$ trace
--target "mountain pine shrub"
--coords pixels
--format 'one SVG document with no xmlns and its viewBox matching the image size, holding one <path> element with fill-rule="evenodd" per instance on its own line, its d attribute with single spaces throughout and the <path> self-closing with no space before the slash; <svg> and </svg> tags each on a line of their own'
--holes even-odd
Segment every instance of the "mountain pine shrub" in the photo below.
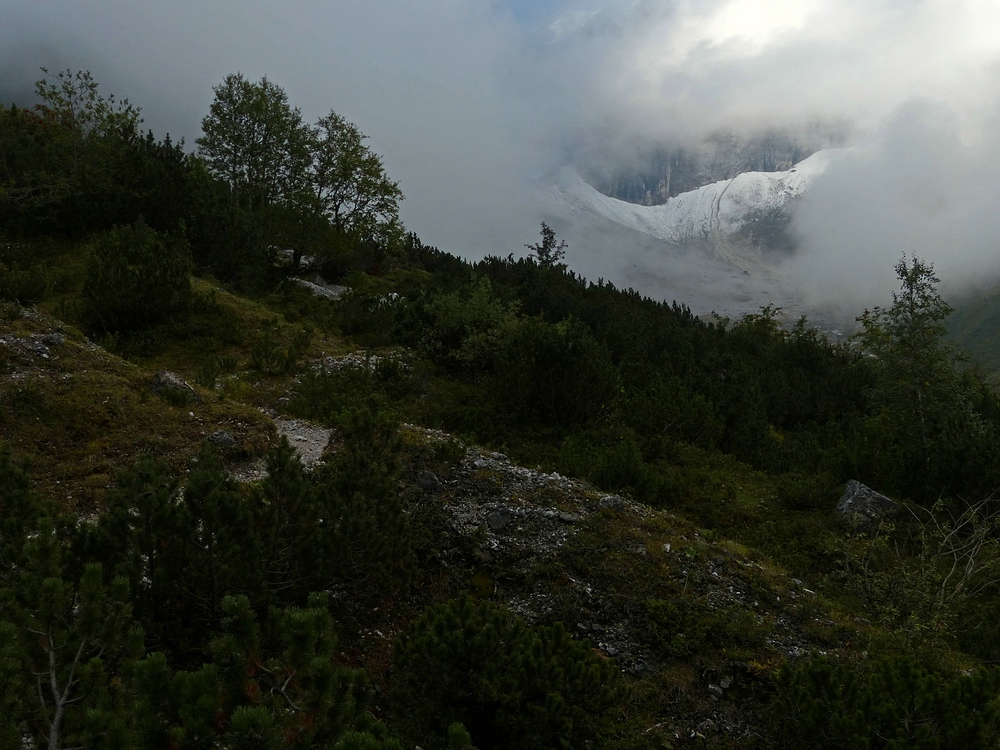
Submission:
<svg viewBox="0 0 1000 750">
<path fill-rule="evenodd" d="M 599 739 L 607 727 L 607 712 L 614 699 L 617 670 L 613 662 L 596 657 L 587 643 L 574 641 L 561 624 L 531 628 L 509 611 L 487 601 L 476 601 L 468 596 L 431 607 L 400 638 L 394 646 L 392 701 L 413 740 L 447 747 L 455 724 L 461 722 L 478 748 L 545 748 L 584 747 Z"/>
<path fill-rule="evenodd" d="M 93 328 L 104 331 L 133 331 L 154 326 L 184 312 L 192 299 L 189 277 L 190 260 L 186 242 L 180 238 L 163 236 L 149 227 L 141 219 L 134 224 L 116 227 L 97 239 L 92 248 L 83 293 L 86 315 Z"/>
<path fill-rule="evenodd" d="M 775 705 L 780 725 L 788 746 L 820 748 L 864 748 L 868 750 L 914 750 L 930 748 L 957 748 L 976 750 L 994 747 L 1000 734 L 1000 703 L 997 696 L 1000 685 L 1000 670 L 983 668 L 958 676 L 935 673 L 927 669 L 913 656 L 902 655 L 875 660 L 863 665 L 837 664 L 824 657 L 814 657 L 797 666 L 785 665 L 777 676 L 778 697 Z"/>
</svg>

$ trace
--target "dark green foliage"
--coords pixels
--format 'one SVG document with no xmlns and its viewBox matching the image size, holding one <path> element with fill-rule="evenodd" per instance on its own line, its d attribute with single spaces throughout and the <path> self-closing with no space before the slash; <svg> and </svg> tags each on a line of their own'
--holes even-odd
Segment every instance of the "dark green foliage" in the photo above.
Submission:
<svg viewBox="0 0 1000 750">
<path fill-rule="evenodd" d="M 154 653 L 135 664 L 132 674 L 135 693 L 134 723 L 145 747 L 190 747 L 303 748 L 330 746 L 350 729 L 368 726 L 363 716 L 368 690 L 363 673 L 337 666 L 333 660 L 337 642 L 325 595 L 311 595 L 306 608 L 271 608 L 265 621 L 260 623 L 246 596 L 228 597 L 223 601 L 222 631 L 211 643 L 212 661 L 193 671 L 174 671 L 163 653 Z"/>
<path fill-rule="evenodd" d="M 88 72 L 66 70 L 36 83 L 36 95 L 40 102 L 32 111 L 13 107 L 0 113 L 0 200 L 5 210 L 2 224 L 10 233 L 24 235 L 60 233 L 79 236 L 91 231 L 105 229 L 121 219 L 119 212 L 122 195 L 122 156 L 138 139 L 139 110 L 127 102 L 99 94 L 97 85 Z"/>
<path fill-rule="evenodd" d="M 336 324 L 342 333 L 349 336 L 356 336 L 367 346 L 383 346 L 390 343 L 398 311 L 397 306 L 387 298 L 364 289 L 352 289 L 342 295 L 333 305 Z"/>
<path fill-rule="evenodd" d="M 997 445 L 993 427 L 986 425 L 974 409 L 977 394 L 958 375 L 955 353 L 943 346 L 944 320 L 952 310 L 937 293 L 933 266 L 916 258 L 902 259 L 895 268 L 902 286 L 891 307 L 868 310 L 859 318 L 863 330 L 857 336 L 865 350 L 875 356 L 878 378 L 873 394 L 877 411 L 866 421 L 866 431 L 877 451 L 880 465 L 871 469 L 884 482 L 921 501 L 933 501 L 964 472 L 988 473 L 989 478 L 980 491 L 992 492 L 998 472 L 993 460 L 981 465 L 976 446 L 984 444 Z"/>
<path fill-rule="evenodd" d="M 22 668 L 20 647 L 17 627 L 10 622 L 0 621 L 0 750 L 20 750 L 22 746 L 22 738 L 19 723 L 25 711 L 25 694 L 33 687 L 30 683 L 29 677 Z"/>
<path fill-rule="evenodd" d="M 346 245 L 371 243 L 378 247 L 387 247 L 399 242 L 402 231 L 398 218 L 399 204 L 403 196 L 398 184 L 387 176 L 380 157 L 363 144 L 366 137 L 359 128 L 332 110 L 320 119 L 311 134 L 312 166 L 308 179 L 312 202 L 319 214 L 328 220 L 335 238 L 333 249 L 340 249 Z"/>
<path fill-rule="evenodd" d="M 6 263 L 0 262 L 0 299 L 15 301 L 22 305 L 30 306 L 42 300 L 47 296 L 49 289 L 49 279 L 43 270 L 37 266 L 22 268 L 15 262 Z"/>
<path fill-rule="evenodd" d="M 175 237 L 163 237 L 140 220 L 134 225 L 117 227 L 95 241 L 89 262 L 83 297 L 88 317 L 95 328 L 104 331 L 130 331 L 149 327 L 181 314 L 186 310 L 191 298 L 189 274 L 190 263 L 186 242 Z"/>
<path fill-rule="evenodd" d="M 117 172 L 116 179 L 120 198 L 114 222 L 119 223 L 132 223 L 141 216 L 150 227 L 161 233 L 176 232 L 195 214 L 205 209 L 196 202 L 197 196 L 194 186 L 196 167 L 192 160 L 185 152 L 183 140 L 174 143 L 169 135 L 158 141 L 150 130 L 143 136 L 131 138 L 121 147 L 117 160 Z"/>
<path fill-rule="evenodd" d="M 585 477 L 603 489 L 626 493 L 639 501 L 653 503 L 657 502 L 661 483 L 653 467 L 646 461 L 635 434 L 627 429 L 623 434 L 604 435 L 584 432 L 566 438 L 558 454 L 558 464 L 562 472 L 572 475 Z"/>
<path fill-rule="evenodd" d="M 363 673 L 336 666 L 333 662 L 336 639 L 326 595 L 312 595 L 306 608 L 271 609 L 265 622 L 259 624 L 246 597 L 227 597 L 224 603 L 223 635 L 213 641 L 212 650 L 228 705 L 235 706 L 225 738 L 235 746 L 258 747 L 274 743 L 280 747 L 313 747 L 336 741 L 344 730 L 357 725 L 366 700 L 367 686 Z"/>
<path fill-rule="evenodd" d="M 374 396 L 378 384 L 369 362 L 365 362 L 362 367 L 344 367 L 337 369 L 314 368 L 306 371 L 301 377 L 289 405 L 290 413 L 332 426 L 342 424 L 351 411 L 364 408 Z"/>
<path fill-rule="evenodd" d="M 263 589 L 258 596 L 261 601 L 289 604 L 303 599 L 306 592 L 329 585 L 323 573 L 329 573 L 329 568 L 321 564 L 321 512 L 316 488 L 305 475 L 301 462 L 286 437 L 282 437 L 278 445 L 267 453 L 266 462 L 268 475 L 260 485 L 253 507 L 258 550 L 256 563 Z"/>
<path fill-rule="evenodd" d="M 24 547 L 30 535 L 37 531 L 39 521 L 45 513 L 41 503 L 31 490 L 28 472 L 25 465 L 14 460 L 8 447 L 2 447 L 0 451 L 0 583 L 14 584 L 14 571 L 24 564 Z"/>
<path fill-rule="evenodd" d="M 780 475 L 777 480 L 777 493 L 778 499 L 784 506 L 796 510 L 821 510 L 835 507 L 842 490 L 829 474 L 805 474 L 792 472 Z"/>
<path fill-rule="evenodd" d="M 847 584 L 871 617 L 901 633 L 907 633 L 913 639 L 943 641 L 950 636 L 981 638 L 975 630 L 993 631 L 993 625 L 982 620 L 990 611 L 990 597 L 1000 573 L 1000 544 L 997 532 L 998 518 L 989 499 L 956 512 L 941 500 L 929 508 L 909 505 L 895 523 L 882 523 L 879 528 L 845 541 L 843 565 Z"/>
<path fill-rule="evenodd" d="M 205 441 L 188 475 L 188 482 L 183 494 L 183 501 L 192 523 L 192 530 L 187 547 L 187 573 L 185 577 L 186 595 L 196 620 L 203 628 L 216 626 L 221 616 L 221 603 L 226 595 L 242 591 L 247 585 L 248 569 L 253 563 L 252 521 L 250 511 L 234 481 L 227 474 L 214 447 Z"/>
<path fill-rule="evenodd" d="M 776 717 L 788 742 L 816 748 L 843 748 L 909 750 L 933 748 L 993 748 L 1000 734 L 1000 708 L 997 697 L 1000 686 L 1000 670 L 978 669 L 967 675 L 955 676 L 931 672 L 912 657 L 900 656 L 876 660 L 867 664 L 836 664 L 823 657 L 814 657 L 797 667 L 787 666 L 777 676 L 778 693 Z"/>
<path fill-rule="evenodd" d="M 640 388 L 635 388 L 627 393 L 623 411 L 628 424 L 639 434 L 645 436 L 651 445 L 660 441 L 680 440 L 709 450 L 718 446 L 726 426 L 719 415 L 717 407 L 705 396 L 694 391 L 676 376 L 670 378 L 658 377 L 654 375 Z"/>
<path fill-rule="evenodd" d="M 331 110 L 313 126 L 303 123 L 299 109 L 290 106 L 286 92 L 265 77 L 256 83 L 236 72 L 215 88 L 215 98 L 202 124 L 204 135 L 196 141 L 208 172 L 226 185 L 230 204 L 252 214 L 268 243 L 291 249 L 295 269 L 304 253 L 335 264 L 347 255 L 356 262 L 368 257 L 379 259 L 368 270 L 381 273 L 392 249 L 401 243 L 402 233 L 398 218 L 398 205 L 403 196 L 396 183 L 387 177 L 380 158 L 363 144 L 365 137 L 359 128 Z"/>
<path fill-rule="evenodd" d="M 402 750 L 402 745 L 394 738 L 374 734 L 367 732 L 350 731 L 346 733 L 338 743 L 333 746 L 334 750 Z M 465 750 L 465 748 L 456 748 L 456 750 Z"/>
<path fill-rule="evenodd" d="M 350 415 L 344 423 L 344 445 L 321 479 L 319 490 L 324 522 L 321 542 L 325 557 L 324 569 L 329 570 L 333 581 L 357 599 L 376 602 L 404 591 L 414 566 L 409 518 L 396 487 L 401 473 L 400 458 L 401 444 L 395 424 L 383 413 L 364 408 Z"/>
<path fill-rule="evenodd" d="M 393 700 L 408 735 L 415 741 L 445 746 L 466 737 L 454 724 L 460 721 L 478 748 L 544 748 L 583 747 L 585 742 L 599 740 L 607 726 L 607 711 L 613 703 L 615 666 L 594 656 L 587 644 L 573 641 L 561 625 L 530 628 L 507 610 L 484 601 L 476 602 L 468 596 L 429 608 L 397 642 L 393 654 Z"/>
<path fill-rule="evenodd" d="M 583 423 L 600 415 L 603 410 L 609 408 L 617 393 L 618 377 L 609 356 L 584 323 L 572 318 L 553 325 L 539 318 L 530 318 L 521 322 L 497 355 L 497 384 L 499 400 L 502 410 L 510 410 L 523 421 L 563 427 Z"/>
<path fill-rule="evenodd" d="M 264 331 L 253 346 L 250 353 L 250 367 L 268 375 L 280 375 L 291 371 L 308 349 L 312 338 L 313 332 L 311 328 L 300 328 L 288 337 L 281 338 L 279 334 L 268 328 Z"/>
<path fill-rule="evenodd" d="M 185 569 L 189 566 L 191 551 L 188 546 L 194 533 L 193 520 L 181 498 L 178 480 L 169 469 L 149 455 L 143 455 L 130 470 L 121 473 L 108 493 L 107 506 L 98 523 L 94 541 L 101 559 L 128 580 L 135 614 L 151 637 L 162 638 L 183 611 Z"/>
<path fill-rule="evenodd" d="M 158 142 L 150 131 L 143 136 L 139 130 L 139 110 L 126 102 L 103 96 L 89 73 L 65 71 L 35 84 L 40 104 L 31 110 L 14 107 L 0 111 L 0 204 L 3 208 L 0 229 L 16 237 L 68 235 L 77 237 L 134 222 L 142 215 L 156 231 L 173 232 L 196 210 L 191 187 L 192 164 L 184 152 L 183 143 L 173 143 L 169 136 Z"/>
<path fill-rule="evenodd" d="M 194 185 L 200 210 L 195 213 L 188 225 L 191 253 L 195 264 L 221 280 L 233 284 L 241 289 L 253 291 L 261 289 L 269 280 L 273 272 L 272 266 L 273 258 L 263 220 L 256 214 L 232 203 L 225 189 L 203 172 L 198 172 Z"/>
<path fill-rule="evenodd" d="M 514 333 L 518 320 L 517 304 L 506 304 L 494 294 L 491 282 L 486 278 L 479 278 L 462 293 L 438 294 L 421 299 L 411 308 L 406 310 L 403 326 L 408 332 L 409 341 L 437 363 L 453 372 L 481 373 L 493 371 L 499 354 Z"/>
<path fill-rule="evenodd" d="M 651 599 L 646 602 L 646 614 L 649 624 L 647 635 L 651 651 L 660 658 L 682 658 L 694 656 L 704 657 L 724 649 L 729 658 L 749 657 L 763 645 L 770 632 L 770 622 L 758 620 L 753 612 L 739 607 L 713 605 L 705 599 L 691 596 L 679 596 L 671 599 Z"/>
<path fill-rule="evenodd" d="M 36 536 L 25 544 L 25 563 L 12 586 L 0 592 L 0 603 L 11 624 L 0 625 L 0 634 L 9 640 L 0 644 L 0 652 L 6 653 L 8 660 L 19 660 L 22 678 L 29 689 L 19 707 L 22 713 L 13 719 L 26 721 L 29 733 L 36 741 L 55 748 L 76 746 L 83 735 L 99 726 L 102 733 L 117 721 L 112 710 L 115 699 L 114 672 L 122 657 L 126 630 L 130 620 L 127 581 L 120 576 L 107 585 L 100 564 L 88 564 L 77 579 L 71 566 L 63 562 L 67 552 L 51 523 L 42 523 Z"/>
<path fill-rule="evenodd" d="M 21 733 L 17 727 L 28 708 L 28 691 L 35 689 L 34 680 L 23 668 L 23 659 L 19 629 L 15 624 L 4 620 L 11 617 L 10 601 L 5 599 L 16 592 L 21 582 L 17 571 L 26 563 L 25 548 L 29 535 L 37 532 L 42 509 L 36 497 L 31 493 L 27 470 L 12 459 L 8 449 L 0 450 L 0 590 L 7 588 L 6 596 L 0 595 L 0 747 L 4 750 L 19 750 L 21 746 Z"/>
<path fill-rule="evenodd" d="M 393 403 L 412 395 L 417 387 L 419 376 L 407 361 L 390 355 L 381 357 L 370 356 L 337 368 L 311 368 L 300 377 L 289 407 L 294 414 L 332 426 L 342 427 L 350 422 L 354 412 L 380 408 L 387 403 Z"/>
<path fill-rule="evenodd" d="M 148 748 L 176 746 L 196 748 L 215 748 L 215 737 L 224 713 L 223 690 L 217 667 L 209 663 L 192 672 L 172 670 L 164 652 L 154 652 L 133 665 L 131 677 L 136 698 L 134 705 L 134 723 L 140 746 Z"/>
<path fill-rule="evenodd" d="M 596 460 L 584 474 L 589 475 L 599 486 L 616 491 L 625 490 L 635 497 L 648 501 L 652 499 L 654 481 L 648 466 L 644 462 L 639 446 L 632 435 L 627 435 L 620 443 L 597 453 Z"/>
<path fill-rule="evenodd" d="M 281 201 L 293 200 L 296 193 L 302 189 L 309 160 L 309 128 L 302 122 L 300 110 L 289 105 L 287 94 L 278 86 L 266 78 L 254 83 L 237 73 L 228 75 L 222 83 L 214 89 L 215 97 L 208 114 L 202 121 L 203 136 L 197 139 L 199 153 L 213 173 L 228 184 L 233 201 L 238 205 L 253 210 Z"/>
</svg>

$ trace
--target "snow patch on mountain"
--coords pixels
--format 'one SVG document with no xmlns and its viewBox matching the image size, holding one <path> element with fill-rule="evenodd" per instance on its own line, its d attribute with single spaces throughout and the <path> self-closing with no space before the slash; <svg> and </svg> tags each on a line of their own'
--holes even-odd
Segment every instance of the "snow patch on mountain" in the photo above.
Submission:
<svg viewBox="0 0 1000 750">
<path fill-rule="evenodd" d="M 549 197 L 553 209 L 569 209 L 572 213 L 581 210 L 604 218 L 628 228 L 673 244 L 709 243 L 717 245 L 762 213 L 779 209 L 792 199 L 804 194 L 813 180 L 821 174 L 833 163 L 849 156 L 852 149 L 830 149 L 817 152 L 786 171 L 772 172 L 745 172 L 732 179 L 716 182 L 671 198 L 664 204 L 656 206 L 637 205 L 606 196 L 591 186 L 572 168 L 564 168 L 556 177 Z"/>
<path fill-rule="evenodd" d="M 682 302 L 698 315 L 713 313 L 734 318 L 772 304 L 782 308 L 790 321 L 805 313 L 814 321 L 841 322 L 838 312 L 817 309 L 803 293 L 801 273 L 794 255 L 773 251 L 759 231 L 767 225 L 781 227 L 775 216 L 786 215 L 793 200 L 806 200 L 813 181 L 837 163 L 861 153 L 851 148 L 822 150 L 782 172 L 749 172 L 675 196 L 660 206 L 644 206 L 610 198 L 586 183 L 574 169 L 565 168 L 536 185 L 538 204 L 544 207 L 544 218 L 570 246 L 567 259 L 572 269 L 592 280 L 603 279 L 658 299 Z"/>
</svg>

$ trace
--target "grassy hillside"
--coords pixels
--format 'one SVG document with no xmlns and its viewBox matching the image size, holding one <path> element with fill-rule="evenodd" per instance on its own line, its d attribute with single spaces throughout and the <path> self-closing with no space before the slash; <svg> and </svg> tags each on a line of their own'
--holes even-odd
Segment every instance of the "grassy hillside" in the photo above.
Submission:
<svg viewBox="0 0 1000 750">
<path fill-rule="evenodd" d="M 969 355 L 971 362 L 980 367 L 995 378 L 1000 374 L 1000 294 L 995 289 L 955 301 L 956 310 L 948 321 L 948 340 Z"/>
<path fill-rule="evenodd" d="M 393 489 L 406 520 L 387 550 L 405 542 L 407 572 L 371 597 L 350 578 L 327 580 L 339 645 L 331 659 L 338 669 L 363 669 L 372 685 L 364 702 L 385 724 L 358 723 L 373 737 L 395 734 L 408 743 L 436 744 L 431 693 L 403 693 L 403 679 L 398 644 L 413 636 L 419 617 L 468 595 L 515 615 L 530 634 L 563 627 L 616 675 L 586 737 L 603 747 L 790 747 L 819 732 L 828 747 L 840 746 L 842 729 L 801 713 L 806 705 L 854 711 L 849 696 L 813 692 L 822 670 L 843 663 L 873 684 L 896 668 L 952 683 L 993 652 L 975 639 L 986 613 L 976 599 L 934 604 L 920 593 L 945 581 L 940 547 L 905 519 L 873 536 L 859 532 L 832 511 L 842 485 L 829 470 L 815 471 L 789 409 L 812 413 L 807 405 L 784 406 L 785 422 L 767 425 L 767 446 L 725 441 L 747 425 L 728 425 L 718 406 L 674 383 L 654 398 L 627 397 L 611 415 L 606 405 L 589 414 L 557 401 L 520 401 L 499 370 L 476 371 L 491 346 L 512 346 L 490 338 L 490 325 L 508 326 L 531 310 L 533 292 L 505 302 L 501 276 L 487 289 L 471 275 L 471 292 L 435 292 L 463 279 L 469 267 L 422 249 L 389 275 L 352 277 L 356 290 L 338 302 L 317 298 L 287 281 L 250 299 L 205 278 L 191 279 L 195 296 L 185 317 L 146 331 L 91 341 L 79 331 L 79 288 L 65 283 L 36 309 L 6 303 L 2 330 L 3 436 L 16 460 L 27 459 L 39 497 L 100 521 L 139 455 L 150 451 L 183 480 L 206 435 L 221 430 L 236 438 L 220 455 L 230 472 L 260 459 L 277 438 L 272 415 L 312 419 L 334 430 L 326 461 L 305 477 L 321 495 L 346 475 L 357 408 L 402 422 Z M 770 359 L 788 345 L 799 368 L 812 357 L 839 356 L 806 333 L 789 337 L 764 317 L 721 330 L 617 290 L 584 286 L 564 272 L 522 267 L 523 280 L 540 273 L 548 294 L 586 321 L 589 294 L 600 294 L 599 310 L 629 311 L 632 329 L 662 336 L 663 320 L 707 341 L 684 355 L 737 365 L 742 346 Z M 151 637 L 147 646 L 189 663 L 223 622 L 198 619 L 151 621 L 139 598 L 132 607 Z M 154 371 L 173 370 L 195 385 L 198 402 L 155 396 L 150 389 Z M 497 715 L 455 708 L 455 714 L 485 747 Z M 250 509 L 275 490 L 257 480 L 237 490 Z M 83 245 L 47 260 L 51 269 L 72 265 Z M 265 587 L 276 604 L 305 606 L 305 599 Z M 889 712 L 870 715 L 865 728 L 898 721 Z M 375 537 L 353 555 L 386 555 L 376 545 Z M 650 417 L 662 432 L 652 444 L 644 431 Z M 219 725 L 220 741 L 234 730 L 235 715 Z M 253 589 L 250 560 L 241 576 L 251 576 L 233 590 Z M 976 580 L 988 575 L 990 560 L 984 550 Z M 813 369 L 798 371 L 800 399 Z M 458 338 L 448 339 L 452 319 L 464 320 Z M 939 707 L 922 719 L 935 725 L 942 720 Z M 250 526 L 242 535 L 255 539 L 267 528 Z"/>
<path fill-rule="evenodd" d="M 570 253 L 546 225 L 526 259 L 492 257 L 474 264 L 425 245 L 398 223 L 399 190 L 354 126 L 334 113 L 309 126 L 275 83 L 230 76 L 218 88 L 198 155 L 139 131 L 138 110 L 103 98 L 89 74 L 67 72 L 39 85 L 40 107 L 0 112 L 0 748 L 335 748 L 339 750 L 554 748 L 991 748 L 1000 738 L 1000 520 L 993 496 L 1000 483 L 1000 400 L 993 386 L 942 346 L 944 306 L 931 267 L 914 257 L 899 264 L 900 302 L 865 318 L 855 346 L 833 343 L 804 321 L 788 329 L 773 308 L 724 324 L 569 271 Z M 952 333 L 989 361 L 992 302 L 959 312 Z M 850 479 L 884 492 L 883 515 L 844 518 L 835 507 Z M 339 295 L 314 296 L 294 278 L 315 275 L 344 287 Z M 262 156 L 253 133 L 280 132 Z M 163 370 L 183 382 L 162 390 Z M 260 169 L 232 168 L 258 157 Z"/>
</svg>

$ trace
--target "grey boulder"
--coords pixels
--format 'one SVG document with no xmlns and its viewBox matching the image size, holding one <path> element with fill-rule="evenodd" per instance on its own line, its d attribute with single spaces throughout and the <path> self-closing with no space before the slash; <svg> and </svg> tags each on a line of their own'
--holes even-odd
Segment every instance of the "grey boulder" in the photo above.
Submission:
<svg viewBox="0 0 1000 750">
<path fill-rule="evenodd" d="M 856 480 L 850 480 L 847 484 L 844 494 L 837 503 L 836 509 L 839 514 L 852 523 L 866 527 L 874 525 L 887 516 L 895 515 L 899 508 L 897 503 Z"/>
<path fill-rule="evenodd" d="M 198 402 L 201 400 L 194 388 L 175 373 L 166 370 L 155 373 L 151 387 L 153 393 L 172 401 Z"/>
</svg>

